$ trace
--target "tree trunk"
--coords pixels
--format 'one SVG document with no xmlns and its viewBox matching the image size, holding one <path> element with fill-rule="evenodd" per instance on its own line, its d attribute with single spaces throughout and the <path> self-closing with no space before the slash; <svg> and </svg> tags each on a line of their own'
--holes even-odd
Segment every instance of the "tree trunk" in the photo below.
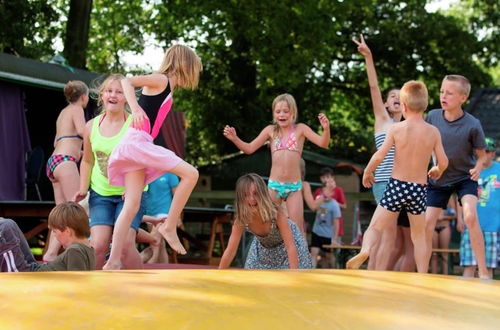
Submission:
<svg viewBox="0 0 500 330">
<path fill-rule="evenodd" d="M 86 65 L 86 53 L 88 42 L 89 32 L 90 16 L 92 8 L 92 0 L 71 0 L 70 7 L 66 29 L 66 34 L 64 46 L 64 55 L 67 60 L 69 65 L 76 68 L 85 69 Z"/>
</svg>

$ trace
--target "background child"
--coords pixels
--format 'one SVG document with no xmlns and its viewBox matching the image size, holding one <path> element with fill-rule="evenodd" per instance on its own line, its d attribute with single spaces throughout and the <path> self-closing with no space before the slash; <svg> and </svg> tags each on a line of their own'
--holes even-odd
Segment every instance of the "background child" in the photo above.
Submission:
<svg viewBox="0 0 500 330">
<path fill-rule="evenodd" d="M 433 151 L 437 158 L 438 164 L 429 170 L 428 175 L 437 179 L 447 167 L 447 159 L 442 146 L 439 133 L 437 129 L 423 120 L 423 113 L 426 109 L 428 102 L 428 95 L 426 86 L 422 82 L 414 81 L 408 81 L 401 90 L 401 99 L 403 106 L 403 114 L 406 120 L 391 126 L 382 147 L 373 155 L 365 170 L 363 177 L 363 186 L 368 187 L 373 186 L 374 180 L 373 171 L 380 163 L 393 145 L 395 146 L 394 165 L 391 178 L 385 190 L 384 195 L 376 209 L 369 227 L 365 233 L 360 253 L 347 262 L 347 268 L 356 269 L 367 259 L 373 247 L 377 244 L 387 223 L 395 222 L 398 214 L 404 205 L 408 213 L 411 227 L 411 236 L 415 247 L 414 252 L 418 272 L 427 273 L 429 263 L 426 257 L 425 238 L 425 210 L 427 175 L 427 167 Z"/>
<path fill-rule="evenodd" d="M 305 235 L 305 230 L 303 226 L 304 221 L 302 195 L 300 191 L 302 187 L 300 164 L 302 150 L 306 138 L 315 144 L 324 148 L 328 146 L 330 138 L 330 127 L 328 119 L 324 114 L 320 113 L 318 117 L 324 133 L 320 136 L 305 124 L 295 124 L 297 117 L 297 108 L 295 100 L 291 94 L 282 94 L 275 98 L 272 105 L 274 125 L 267 125 L 252 142 L 246 143 L 237 136 L 235 128 L 225 125 L 223 132 L 224 136 L 234 143 L 238 148 L 246 154 L 251 154 L 267 142 L 270 144 L 272 163 L 268 184 L 272 199 L 280 205 L 282 201 L 286 201 L 286 208 L 290 217 Z"/>
<path fill-rule="evenodd" d="M 294 222 L 286 218 L 280 207 L 273 202 L 262 178 L 258 174 L 245 174 L 237 180 L 235 192 L 235 219 L 227 247 L 220 261 L 219 268 L 228 268 L 233 260 L 236 254 L 241 237 L 245 230 L 252 232 L 255 236 L 251 244 L 244 268 L 256 269 L 312 268 L 311 257 L 307 248 L 307 244 L 298 227 Z"/>
<path fill-rule="evenodd" d="M 427 259 L 430 260 L 432 249 L 432 238 L 436 222 L 442 210 L 446 208 L 450 195 L 456 192 L 463 209 L 464 221 L 470 232 L 471 245 L 478 262 L 479 274 L 481 278 L 488 278 L 485 262 L 484 241 L 477 217 L 477 181 L 486 159 L 485 148 L 485 139 L 481 124 L 477 119 L 462 110 L 462 105 L 467 99 L 470 92 L 470 84 L 467 78 L 459 75 L 448 75 L 442 81 L 440 93 L 440 100 L 442 108 L 430 111 L 426 118 L 427 122 L 437 127 L 442 137 L 443 144 L 450 164 L 443 176 L 437 180 L 429 180 L 426 215 Z M 477 156 L 477 162 L 475 157 L 474 152 Z"/>
<path fill-rule="evenodd" d="M 56 121 L 56 135 L 54 141 L 54 151 L 47 161 L 46 169 L 46 173 L 52 184 L 54 192 L 54 199 L 56 205 L 72 199 L 79 188 L 79 180 L 78 163 L 81 157 L 81 152 L 83 141 L 83 134 L 85 126 L 84 108 L 87 106 L 89 99 L 89 91 L 87 85 L 81 81 L 69 81 L 64 88 L 64 94 L 68 103 L 66 107 L 62 109 Z M 61 247 L 61 245 L 53 235 L 49 235 L 48 247 L 43 257 L 43 261 L 51 261 L 55 259 Z"/>
<path fill-rule="evenodd" d="M 109 250 L 112 234 L 118 214 L 124 206 L 123 196 L 124 192 L 123 187 L 115 186 L 109 183 L 107 172 L 109 155 L 123 137 L 133 118 L 125 110 L 126 101 L 121 84 L 123 76 L 115 74 L 106 78 L 99 88 L 99 106 L 103 106 L 103 112 L 86 124 L 84 135 L 84 148 L 83 157 L 80 168 L 80 188 L 75 197 L 76 202 L 86 197 L 90 187 L 89 205 L 90 209 L 92 246 L 94 247 L 96 256 L 96 268 L 101 270 L 105 261 L 105 256 Z M 142 269 L 142 262 L 135 245 L 137 232 L 144 212 L 144 204 L 134 215 L 134 219 L 128 226 L 124 240 L 125 246 L 123 253 L 123 267 L 130 269 Z"/>
<path fill-rule="evenodd" d="M 448 203 L 447 209 L 443 210 L 437 222 L 433 235 L 433 249 L 448 249 L 452 233 L 451 222 L 457 218 L 458 211 L 456 198 L 453 194 Z M 431 273 L 438 273 L 439 264 L 441 264 L 441 274 L 448 274 L 448 257 L 449 253 L 445 252 L 435 253 L 433 252 L 431 260 Z"/>
<path fill-rule="evenodd" d="M 146 185 L 168 171 L 178 175 L 181 179 L 173 199 L 167 219 L 158 229 L 175 252 L 182 254 L 186 253 L 177 235 L 177 225 L 182 211 L 198 179 L 198 171 L 169 150 L 152 143 L 157 135 L 163 122 L 171 108 L 173 100 L 172 96 L 175 88 L 196 88 L 199 80 L 199 74 L 202 69 L 202 64 L 200 59 L 193 50 L 186 46 L 180 45 L 174 45 L 168 49 L 158 73 L 127 78 L 122 83 L 126 97 L 133 114 L 134 122 L 124 138 L 110 157 L 108 172 L 111 184 L 125 186 L 125 204 L 118 218 L 113 237 L 114 242 L 109 259 L 104 269 L 119 269 L 124 240 L 128 228 L 139 207 L 142 191 Z M 138 86 L 143 88 L 138 102 L 135 90 Z"/>
<path fill-rule="evenodd" d="M 478 181 L 478 192 L 479 198 L 477 208 L 480 226 L 484 236 L 486 257 L 486 266 L 488 270 L 488 277 L 493 278 L 493 271 L 498 265 L 498 260 L 500 248 L 500 163 L 495 161 L 496 153 L 496 146 L 494 140 L 490 138 L 486 138 L 486 151 L 487 159 Z M 458 230 L 463 232 L 460 249 L 460 265 L 465 267 L 463 275 L 467 277 L 474 277 L 478 263 L 473 250 L 471 249 L 470 236 L 470 231 L 464 227 L 463 220 L 457 223 Z"/>
<path fill-rule="evenodd" d="M 14 221 L 10 219 L 0 218 L 0 271 L 5 272 L 44 271 L 72 271 L 95 270 L 95 257 L 94 252 L 89 243 L 88 238 L 90 234 L 88 216 L 84 209 L 75 202 L 65 202 L 57 205 L 50 213 L 48 219 L 48 223 L 49 229 L 53 231 L 54 235 L 66 250 L 52 261 L 41 265 L 37 263 L 22 232 Z"/>
</svg>

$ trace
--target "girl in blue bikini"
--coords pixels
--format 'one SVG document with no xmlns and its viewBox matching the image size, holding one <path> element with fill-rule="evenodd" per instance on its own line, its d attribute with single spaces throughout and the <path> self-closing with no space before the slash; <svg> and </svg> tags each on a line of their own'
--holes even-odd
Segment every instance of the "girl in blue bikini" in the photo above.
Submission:
<svg viewBox="0 0 500 330">
<path fill-rule="evenodd" d="M 329 121 L 325 114 L 319 113 L 318 118 L 323 129 L 323 135 L 318 135 L 308 126 L 301 123 L 295 124 L 297 117 L 297 107 L 293 96 L 289 94 L 282 94 L 275 98 L 272 105 L 274 125 L 267 125 L 252 142 L 246 143 L 237 136 L 235 128 L 226 125 L 223 132 L 224 136 L 234 143 L 238 148 L 246 154 L 252 154 L 268 141 L 270 144 L 272 163 L 268 186 L 272 200 L 279 204 L 285 200 L 289 217 L 296 223 L 301 232 L 306 233 L 303 224 L 303 204 L 301 190 L 302 186 L 300 164 L 302 150 L 306 138 L 320 147 L 327 148 L 330 138 L 330 128 Z"/>
</svg>

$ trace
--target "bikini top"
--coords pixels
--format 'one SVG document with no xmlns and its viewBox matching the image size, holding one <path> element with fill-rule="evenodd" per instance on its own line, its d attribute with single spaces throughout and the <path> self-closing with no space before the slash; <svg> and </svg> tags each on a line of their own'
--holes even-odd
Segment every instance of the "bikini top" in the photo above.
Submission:
<svg viewBox="0 0 500 330">
<path fill-rule="evenodd" d="M 272 144 L 272 152 L 274 153 L 275 151 L 282 150 L 295 151 L 301 153 L 301 149 L 299 148 L 299 144 L 297 138 L 295 134 L 295 126 L 292 126 L 292 127 L 288 136 L 285 141 L 282 140 L 277 137 L 275 138 Z"/>
<path fill-rule="evenodd" d="M 82 140 L 83 140 L 83 137 L 77 134 L 75 135 L 69 135 L 61 136 L 56 139 L 56 142 L 58 142 L 62 139 L 67 138 L 78 138 Z"/>
<path fill-rule="evenodd" d="M 167 115 L 171 109 L 173 102 L 172 94 L 169 82 L 165 89 L 165 90 L 158 94 L 154 95 L 147 95 L 141 94 L 139 98 L 138 102 L 141 107 L 145 112 L 149 119 L 149 121 L 145 121 L 144 124 L 143 130 L 150 134 L 155 139 L 159 133 L 161 127 Z M 151 130 L 151 122 L 155 123 L 154 124 Z"/>
</svg>

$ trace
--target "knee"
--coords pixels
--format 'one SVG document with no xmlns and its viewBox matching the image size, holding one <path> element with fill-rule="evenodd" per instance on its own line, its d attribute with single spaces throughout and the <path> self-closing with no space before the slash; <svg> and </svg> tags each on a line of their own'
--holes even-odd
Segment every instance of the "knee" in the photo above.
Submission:
<svg viewBox="0 0 500 330">
<path fill-rule="evenodd" d="M 93 241 L 92 246 L 96 255 L 102 255 L 106 254 L 109 250 L 109 243 L 95 242 L 94 243 Z"/>
<path fill-rule="evenodd" d="M 478 224 L 478 220 L 477 217 L 472 214 L 468 214 L 464 215 L 464 221 L 465 225 L 469 228 L 472 228 Z"/>
</svg>

